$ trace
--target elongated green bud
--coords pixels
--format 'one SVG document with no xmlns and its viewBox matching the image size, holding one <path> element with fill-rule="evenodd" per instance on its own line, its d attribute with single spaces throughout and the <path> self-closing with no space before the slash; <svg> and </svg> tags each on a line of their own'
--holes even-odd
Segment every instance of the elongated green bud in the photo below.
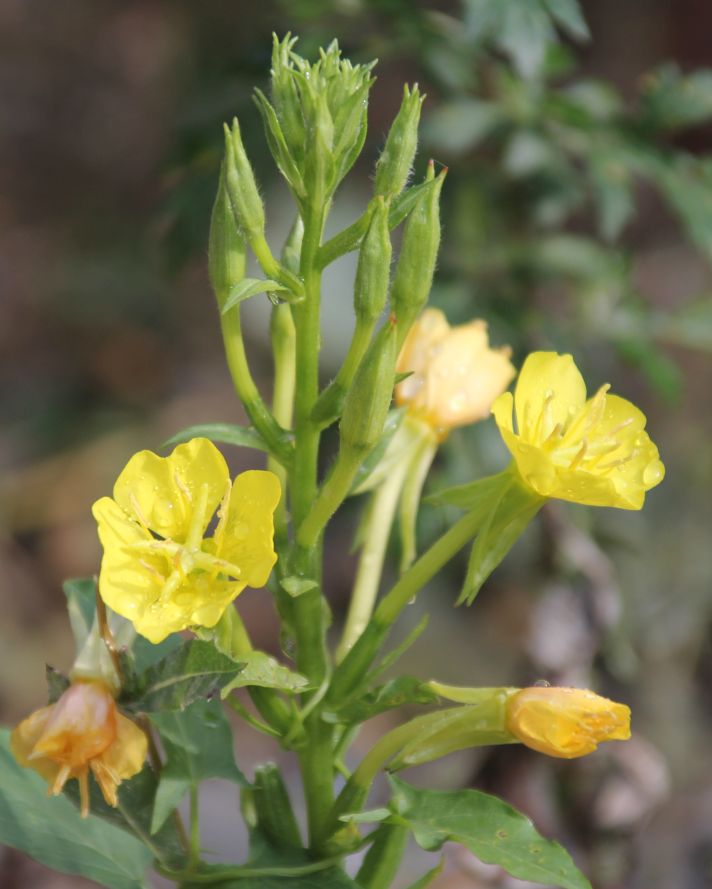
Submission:
<svg viewBox="0 0 712 889">
<path fill-rule="evenodd" d="M 386 143 L 377 163 L 375 179 L 375 195 L 397 196 L 406 185 L 417 149 L 417 139 L 421 108 L 425 97 L 420 95 L 417 83 L 412 90 L 405 84 L 402 104 L 389 132 Z"/>
<path fill-rule="evenodd" d="M 355 375 L 353 383 L 345 398 L 340 426 L 342 447 L 357 451 L 368 452 L 378 441 L 382 435 L 391 399 L 395 373 L 397 338 L 395 318 L 391 316 L 381 328 L 368 349 Z"/>
<path fill-rule="evenodd" d="M 231 130 L 225 124 L 225 168 L 227 189 L 237 224 L 249 240 L 263 234 L 265 226 L 264 208 L 250 163 L 245 152 L 241 137 L 238 121 L 234 118 Z"/>
<path fill-rule="evenodd" d="M 425 305 L 431 289 L 440 242 L 440 231 L 439 202 L 441 189 L 447 170 L 445 169 L 435 178 L 434 187 L 425 192 L 410 214 L 406 223 L 401 250 L 398 260 L 391 292 L 392 307 L 398 321 L 398 340 L 401 345 L 412 323 Z M 434 168 L 432 160 L 428 167 L 427 181 L 434 178 Z"/>
<path fill-rule="evenodd" d="M 208 251 L 208 269 L 210 281 L 221 309 L 229 295 L 232 288 L 244 278 L 246 267 L 246 254 L 245 245 L 235 221 L 226 188 L 224 163 L 221 170 L 218 188 L 211 216 Z"/>
<path fill-rule="evenodd" d="M 302 842 L 296 820 L 287 791 L 277 766 L 272 763 L 257 767 L 255 771 L 253 798 L 259 827 L 270 841 L 278 845 L 301 848 Z"/>
<path fill-rule="evenodd" d="M 354 296 L 354 305 L 357 321 L 375 322 L 384 310 L 388 293 L 391 257 L 392 253 L 388 219 L 389 210 L 388 203 L 379 197 L 372 215 L 369 228 L 361 246 L 356 274 Z"/>
</svg>

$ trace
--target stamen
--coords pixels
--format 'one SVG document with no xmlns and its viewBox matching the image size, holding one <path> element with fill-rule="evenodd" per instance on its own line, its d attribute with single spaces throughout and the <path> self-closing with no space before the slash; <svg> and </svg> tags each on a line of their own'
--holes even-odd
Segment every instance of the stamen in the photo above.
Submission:
<svg viewBox="0 0 712 889">
<path fill-rule="evenodd" d="M 88 774 L 85 767 L 78 777 L 80 791 L 81 811 L 81 817 L 84 818 L 88 817 L 90 810 L 90 806 L 88 780 Z"/>
<path fill-rule="evenodd" d="M 189 489 L 180 475 L 178 471 L 174 471 L 174 482 L 188 502 L 188 503 L 192 503 L 192 495 Z"/>
<path fill-rule="evenodd" d="M 546 439 L 542 443 L 542 447 L 545 447 L 550 444 L 554 442 L 555 439 L 560 439 L 562 435 L 563 430 L 563 426 L 561 423 L 557 423 L 554 427 L 552 431 Z"/>
<path fill-rule="evenodd" d="M 145 531 L 151 534 L 147 521 L 139 503 L 134 493 L 129 493 L 129 501 L 134 512 L 139 522 Z"/>
<path fill-rule="evenodd" d="M 71 768 L 68 764 L 64 764 L 59 771 L 50 790 L 50 795 L 59 795 L 61 792 L 64 785 L 70 776 Z"/>
<path fill-rule="evenodd" d="M 165 578 L 157 568 L 144 560 L 140 558 L 139 564 L 156 578 L 163 582 Z"/>
<path fill-rule="evenodd" d="M 581 464 L 585 457 L 588 446 L 588 442 L 584 440 L 579 450 L 574 457 L 570 464 L 569 469 L 574 470 Z"/>
</svg>

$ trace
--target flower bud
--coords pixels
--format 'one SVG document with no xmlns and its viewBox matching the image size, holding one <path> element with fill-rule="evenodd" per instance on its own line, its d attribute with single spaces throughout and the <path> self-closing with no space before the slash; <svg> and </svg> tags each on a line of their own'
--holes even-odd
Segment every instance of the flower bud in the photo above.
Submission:
<svg viewBox="0 0 712 889">
<path fill-rule="evenodd" d="M 356 373 L 353 383 L 344 400 L 340 429 L 342 445 L 357 451 L 369 451 L 378 441 L 382 434 L 391 400 L 395 369 L 397 334 L 395 320 L 391 317 L 381 328 L 371 343 Z"/>
<path fill-rule="evenodd" d="M 68 779 L 79 780 L 82 818 L 89 814 L 88 774 L 91 769 L 108 805 L 117 806 L 117 789 L 121 781 L 138 773 L 143 765 L 147 749 L 147 737 L 135 724 L 117 712 L 113 696 L 102 681 L 74 682 L 55 704 L 37 710 L 15 728 L 11 736 L 11 750 L 21 766 L 33 768 L 48 781 L 50 794 L 59 795 Z"/>
<path fill-rule="evenodd" d="M 410 214 L 406 223 L 401 250 L 398 260 L 391 292 L 391 301 L 399 326 L 399 345 L 402 343 L 411 325 L 427 301 L 432 284 L 440 241 L 439 198 L 446 171 L 444 169 L 435 180 L 434 187 L 425 192 Z M 427 179 L 432 179 L 434 175 L 433 161 L 430 162 Z"/>
<path fill-rule="evenodd" d="M 264 209 L 251 166 L 243 147 L 238 121 L 234 118 L 231 130 L 225 124 L 225 181 L 236 223 L 249 239 L 263 234 L 265 225 Z"/>
<path fill-rule="evenodd" d="M 224 163 L 220 175 L 218 188 L 211 216 L 208 252 L 208 268 L 210 280 L 220 308 L 222 308 L 232 288 L 244 278 L 246 266 L 246 256 L 245 245 L 236 224 L 226 187 Z"/>
<path fill-rule="evenodd" d="M 357 320 L 374 323 L 385 309 L 388 292 L 391 256 L 392 251 L 390 238 L 388 218 L 388 205 L 382 198 L 378 198 L 373 212 L 368 230 L 361 245 L 355 281 L 354 298 L 354 306 Z"/>
<path fill-rule="evenodd" d="M 375 180 L 375 195 L 396 196 L 403 190 L 409 177 L 417 146 L 418 126 L 422 104 L 425 97 L 420 95 L 417 84 L 410 91 L 408 85 L 404 85 L 404 94 L 401 107 L 391 127 L 383 150 L 377 162 Z"/>
<path fill-rule="evenodd" d="M 610 740 L 627 740 L 630 736 L 630 709 L 625 705 L 614 702 L 583 689 L 558 687 L 536 687 L 523 688 L 507 699 L 506 728 L 525 745 L 537 751 L 554 757 L 573 758 L 588 754 L 596 750 L 598 743 Z"/>
</svg>

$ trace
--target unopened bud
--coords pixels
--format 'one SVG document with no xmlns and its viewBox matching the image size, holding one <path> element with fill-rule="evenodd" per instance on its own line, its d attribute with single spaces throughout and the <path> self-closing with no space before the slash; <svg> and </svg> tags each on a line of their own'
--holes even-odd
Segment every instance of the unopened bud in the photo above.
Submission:
<svg viewBox="0 0 712 889">
<path fill-rule="evenodd" d="M 386 143 L 377 163 L 375 179 L 375 195 L 397 196 L 406 185 L 416 152 L 419 120 L 422 104 L 425 97 L 420 95 L 417 84 L 411 90 L 405 84 L 402 104 L 389 132 Z"/>
<path fill-rule="evenodd" d="M 357 371 L 352 385 L 345 397 L 340 427 L 342 445 L 355 450 L 367 452 L 376 444 L 382 435 L 392 397 L 395 369 L 397 338 L 395 319 L 391 316 L 381 328 L 369 347 Z"/>
<path fill-rule="evenodd" d="M 398 321 L 399 346 L 402 343 L 412 323 L 426 303 L 431 289 L 440 242 L 440 226 L 439 207 L 440 193 L 447 170 L 443 170 L 435 180 L 433 187 L 425 192 L 409 216 L 405 226 L 402 245 L 396 268 L 391 294 L 392 306 Z M 431 180 L 434 176 L 434 168 L 431 160 L 426 179 Z"/>
<path fill-rule="evenodd" d="M 248 239 L 263 234 L 265 225 L 264 208 L 250 163 L 245 152 L 237 119 L 234 118 L 231 130 L 225 124 L 225 174 L 227 190 L 236 222 Z"/>
<path fill-rule="evenodd" d="M 210 280 L 220 308 L 222 308 L 232 288 L 244 278 L 246 266 L 246 254 L 244 242 L 235 221 L 226 187 L 224 164 L 221 170 L 218 188 L 211 216 L 208 252 L 208 268 Z"/>
<path fill-rule="evenodd" d="M 388 290 L 392 249 L 391 245 L 388 218 L 388 204 L 380 196 L 377 200 L 367 233 L 362 242 L 356 273 L 354 296 L 354 306 L 357 319 L 373 322 L 381 315 L 386 304 Z"/>
</svg>

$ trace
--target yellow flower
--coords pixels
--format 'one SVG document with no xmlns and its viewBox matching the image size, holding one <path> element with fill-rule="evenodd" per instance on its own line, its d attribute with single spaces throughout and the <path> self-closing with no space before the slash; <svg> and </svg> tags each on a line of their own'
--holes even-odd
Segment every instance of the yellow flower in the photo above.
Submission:
<svg viewBox="0 0 712 889">
<path fill-rule="evenodd" d="M 539 752 L 556 757 L 573 758 L 585 755 L 596 750 L 598 743 L 610 740 L 627 740 L 630 736 L 630 709 L 625 705 L 608 700 L 588 690 L 558 687 L 530 687 L 519 690 L 508 698 L 506 706 L 506 729 L 525 745 Z"/>
<path fill-rule="evenodd" d="M 48 781 L 50 794 L 59 794 L 67 780 L 74 778 L 79 780 L 82 817 L 87 817 L 89 809 L 88 773 L 91 769 L 107 803 L 116 807 L 118 784 L 140 772 L 146 755 L 147 741 L 145 734 L 131 721 L 117 712 L 112 694 L 104 683 L 94 680 L 74 682 L 55 704 L 37 710 L 15 728 L 11 736 L 11 750 L 21 766 L 33 768 Z"/>
<path fill-rule="evenodd" d="M 395 395 L 398 404 L 408 406 L 410 412 L 426 421 L 444 439 L 452 428 L 481 420 L 489 415 L 492 402 L 509 384 L 515 375 L 515 370 L 509 360 L 510 348 L 491 349 L 488 344 L 487 325 L 483 320 L 474 320 L 467 324 L 451 328 L 441 310 L 429 308 L 425 310 L 409 331 L 400 353 L 396 368 L 398 373 L 412 371 L 411 375 L 396 386 Z"/>
<path fill-rule="evenodd" d="M 214 627 L 232 600 L 248 585 L 258 588 L 266 583 L 277 556 L 273 548 L 273 513 L 281 495 L 278 477 L 267 471 L 242 472 L 231 484 L 224 457 L 208 439 L 198 438 L 177 447 L 166 459 L 146 450 L 133 455 L 114 485 L 114 499 L 103 497 L 92 506 L 104 552 L 99 581 L 99 592 L 109 608 L 133 622 L 137 631 L 156 644 L 168 635 L 191 626 Z M 217 509 L 218 520 L 213 535 L 204 539 L 204 535 Z"/>
<path fill-rule="evenodd" d="M 571 356 L 548 352 L 535 352 L 528 356 L 520 372 L 514 396 L 509 392 L 501 394 L 491 409 L 507 447 L 513 455 L 521 478 L 541 496 L 558 498 L 595 506 L 613 506 L 626 509 L 640 509 L 644 503 L 645 492 L 659 483 L 665 474 L 657 448 L 644 430 L 646 416 L 627 400 L 608 393 L 608 384 L 601 387 L 593 397 L 587 400 L 585 383 Z M 513 429 L 512 408 L 516 414 L 517 432 Z"/>
</svg>

